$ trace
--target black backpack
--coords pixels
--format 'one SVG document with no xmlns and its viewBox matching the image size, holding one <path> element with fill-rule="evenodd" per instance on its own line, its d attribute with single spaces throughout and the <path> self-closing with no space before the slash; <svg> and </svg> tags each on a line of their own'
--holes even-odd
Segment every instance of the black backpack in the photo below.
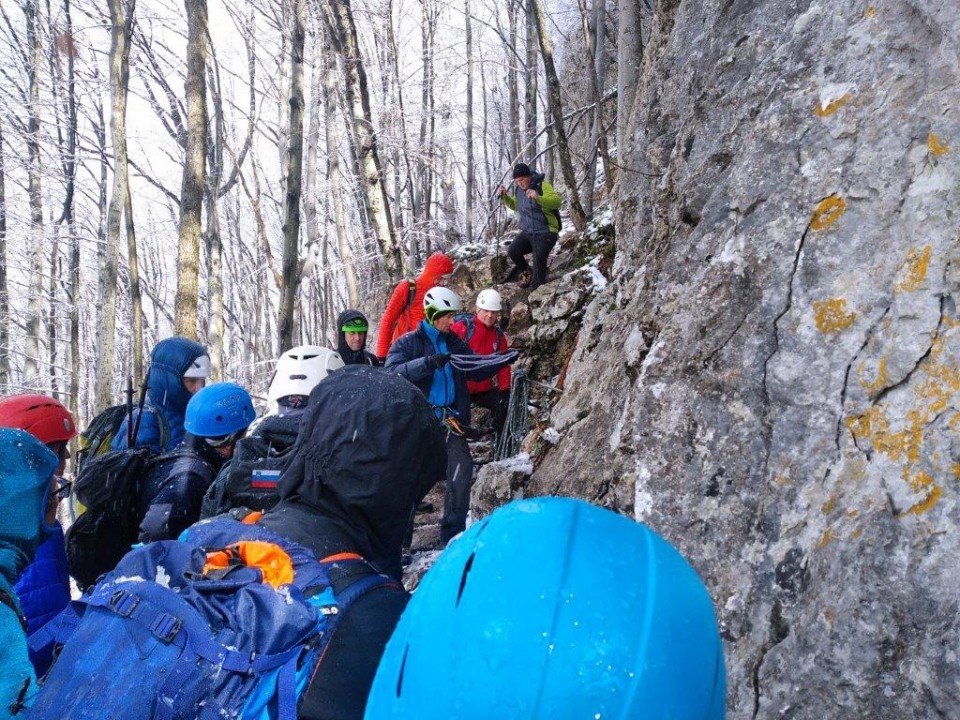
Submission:
<svg viewBox="0 0 960 720">
<path fill-rule="evenodd" d="M 165 463 L 171 463 L 170 472 L 176 472 L 178 462 L 203 475 L 209 483 L 215 470 L 192 451 L 179 448 L 160 455 L 145 447 L 136 447 L 92 457 L 81 470 L 73 486 L 73 494 L 86 509 L 65 533 L 66 551 L 70 573 L 82 591 L 93 585 L 101 575 L 112 570 L 138 540 L 143 519 L 144 483 L 154 469 Z"/>
<path fill-rule="evenodd" d="M 273 416 L 265 419 L 253 434 L 240 440 L 236 445 L 233 458 L 222 470 L 204 497 L 201 517 L 206 518 L 228 512 L 235 508 L 245 508 L 255 511 L 266 511 L 275 506 L 279 499 L 277 488 L 280 477 L 293 455 L 292 449 L 299 430 L 300 416 L 292 417 Z"/>
<path fill-rule="evenodd" d="M 142 482 L 155 455 L 149 448 L 133 448 L 91 456 L 80 469 L 73 487 L 73 493 L 86 509 L 67 530 L 65 540 L 69 570 L 82 591 L 95 583 L 98 577 L 114 568 L 138 537 L 140 520 L 139 505 Z"/>
</svg>

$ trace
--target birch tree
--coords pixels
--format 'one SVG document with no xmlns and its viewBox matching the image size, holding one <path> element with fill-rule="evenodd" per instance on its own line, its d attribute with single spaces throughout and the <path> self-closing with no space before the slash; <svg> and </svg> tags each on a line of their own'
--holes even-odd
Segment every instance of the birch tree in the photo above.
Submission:
<svg viewBox="0 0 960 720">
<path fill-rule="evenodd" d="M 27 151 L 28 194 L 30 215 L 29 223 L 31 256 L 30 282 L 26 318 L 26 353 L 24 365 L 24 380 L 27 384 L 38 377 L 40 368 L 40 346 L 44 267 L 43 249 L 44 235 L 42 205 L 40 119 L 40 74 L 42 55 L 38 24 L 38 10 L 36 0 L 24 0 L 23 8 L 26 24 L 26 71 L 28 86 L 28 94 L 26 99 L 27 117 L 26 139 Z"/>
<path fill-rule="evenodd" d="M 10 337 L 10 319 L 7 274 L 7 251 L 6 242 L 7 236 L 6 179 L 3 144 L 3 119 L 0 115 L 0 386 L 7 387 L 10 381 L 10 355 L 9 351 Z"/>
</svg>

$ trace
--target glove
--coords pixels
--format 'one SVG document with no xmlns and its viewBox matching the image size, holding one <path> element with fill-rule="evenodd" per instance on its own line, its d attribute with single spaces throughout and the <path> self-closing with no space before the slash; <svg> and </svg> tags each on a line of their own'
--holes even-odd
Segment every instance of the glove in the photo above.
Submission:
<svg viewBox="0 0 960 720">
<path fill-rule="evenodd" d="M 438 353 L 428 357 L 428 364 L 438 370 L 442 369 L 448 362 L 451 356 L 449 353 Z"/>
</svg>

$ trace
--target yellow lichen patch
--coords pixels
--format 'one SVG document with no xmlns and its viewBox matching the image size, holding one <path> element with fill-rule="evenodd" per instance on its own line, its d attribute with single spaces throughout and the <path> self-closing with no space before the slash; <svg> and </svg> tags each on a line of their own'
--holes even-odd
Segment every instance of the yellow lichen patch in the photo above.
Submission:
<svg viewBox="0 0 960 720">
<path fill-rule="evenodd" d="M 865 11 L 864 16 L 867 19 L 871 19 L 875 17 L 877 13 L 875 6 L 868 6 Z"/>
<path fill-rule="evenodd" d="M 942 142 L 936 134 L 931 131 L 928 134 L 927 143 L 929 152 L 936 157 L 940 157 L 949 152 L 949 146 Z"/>
<path fill-rule="evenodd" d="M 846 425 L 853 435 L 858 439 L 871 439 L 875 432 L 886 431 L 889 426 L 881 409 L 877 407 L 871 407 L 867 412 L 859 416 L 851 416 L 846 419 Z"/>
<path fill-rule="evenodd" d="M 902 278 L 894 287 L 894 292 L 913 292 L 919 289 L 926 278 L 932 253 L 932 245 L 927 245 L 919 251 L 915 246 L 911 248 L 904 262 L 902 273 Z"/>
<path fill-rule="evenodd" d="M 844 212 L 846 207 L 846 202 L 839 196 L 833 195 L 820 202 L 815 209 L 812 217 L 810 223 L 811 228 L 815 230 L 823 230 L 829 227 L 837 221 Z"/>
<path fill-rule="evenodd" d="M 938 486 L 933 486 L 926 498 L 910 507 L 905 514 L 919 515 L 925 513 L 934 507 L 939 500 L 942 494 L 942 489 Z"/>
<path fill-rule="evenodd" d="M 856 317 L 855 313 L 846 311 L 846 300 L 842 298 L 833 298 L 814 302 L 813 307 L 816 327 L 822 333 L 836 333 L 852 325 Z"/>
<path fill-rule="evenodd" d="M 872 397 L 876 395 L 890 385 L 890 381 L 886 358 L 882 357 L 877 362 L 872 374 L 872 379 L 868 375 L 871 363 L 865 361 L 860 363 L 858 367 L 858 380 L 862 388 Z"/>
<path fill-rule="evenodd" d="M 822 511 L 824 514 L 828 514 L 835 508 L 837 500 L 836 496 L 832 496 L 822 505 Z"/>
<path fill-rule="evenodd" d="M 816 545 L 816 549 L 821 549 L 832 541 L 836 539 L 834 532 L 828 528 L 823 534 L 819 540 Z"/>
<path fill-rule="evenodd" d="M 854 540 L 858 539 L 862 536 L 863 532 L 862 527 L 858 527 L 850 534 L 850 539 Z"/>
<path fill-rule="evenodd" d="M 820 117 L 828 117 L 835 113 L 852 98 L 850 93 L 845 93 L 840 97 L 826 104 L 818 103 L 814 108 L 814 114 Z"/>
<path fill-rule="evenodd" d="M 823 611 L 823 616 L 826 621 L 832 625 L 835 621 L 837 616 L 836 611 L 831 608 L 828 608 Z"/>
<path fill-rule="evenodd" d="M 775 484 L 779 487 L 784 487 L 790 484 L 790 480 L 789 476 L 782 474 L 777 474 L 774 479 Z"/>
<path fill-rule="evenodd" d="M 956 413 L 949 419 L 948 423 L 952 429 L 956 431 L 960 431 L 960 413 Z"/>
<path fill-rule="evenodd" d="M 855 509 L 850 509 L 845 512 L 844 515 L 847 519 L 852 519 L 856 518 L 859 514 L 859 510 Z"/>
<path fill-rule="evenodd" d="M 956 479 L 960 479 L 960 463 L 951 463 L 950 469 L 952 476 Z"/>
<path fill-rule="evenodd" d="M 903 474 L 904 479 L 908 484 L 913 492 L 917 493 L 921 493 L 925 496 L 919 501 L 910 507 L 904 514 L 911 514 L 918 515 L 926 512 L 932 508 L 938 501 L 942 494 L 941 488 L 935 484 L 933 479 L 928 473 L 921 471 L 911 475 L 905 467 Z"/>
</svg>

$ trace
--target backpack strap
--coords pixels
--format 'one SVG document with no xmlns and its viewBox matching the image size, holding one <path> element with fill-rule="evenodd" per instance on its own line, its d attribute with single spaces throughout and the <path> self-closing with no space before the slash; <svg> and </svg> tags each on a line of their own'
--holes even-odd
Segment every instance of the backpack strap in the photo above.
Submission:
<svg viewBox="0 0 960 720">
<path fill-rule="evenodd" d="M 331 634 L 335 632 L 337 623 L 356 601 L 373 590 L 381 587 L 404 591 L 402 584 L 395 579 L 379 572 L 363 557 L 355 553 L 339 553 L 322 559 L 320 563 L 324 566 L 333 589 L 338 608 L 337 614 L 331 618 L 332 622 Z"/>
<path fill-rule="evenodd" d="M 28 649 L 31 655 L 52 652 L 57 645 L 64 645 L 73 634 L 82 618 L 82 604 L 75 602 L 71 602 L 58 615 L 54 617 L 27 638 Z"/>
<path fill-rule="evenodd" d="M 409 287 L 407 303 L 405 309 L 411 307 L 414 301 L 416 295 L 417 285 L 415 280 L 408 280 Z"/>
</svg>

